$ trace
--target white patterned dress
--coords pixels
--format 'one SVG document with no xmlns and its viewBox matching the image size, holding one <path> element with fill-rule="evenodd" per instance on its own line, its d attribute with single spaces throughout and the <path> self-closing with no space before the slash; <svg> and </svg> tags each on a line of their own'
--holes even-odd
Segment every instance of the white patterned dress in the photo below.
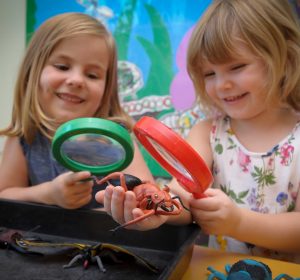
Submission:
<svg viewBox="0 0 300 280">
<path fill-rule="evenodd" d="M 263 153 L 259 153 L 248 151 L 239 141 L 234 134 L 230 126 L 230 119 L 227 117 L 216 119 L 213 123 L 210 140 L 213 153 L 213 174 L 215 179 L 213 187 L 218 188 L 225 192 L 238 206 L 262 213 L 280 213 L 292 211 L 294 210 L 296 198 L 300 185 L 300 122 L 298 122 L 290 134 L 285 137 L 281 142 L 270 150 Z M 277 252 L 247 244 L 225 236 L 215 236 L 211 235 L 209 242 L 209 246 L 227 251 L 231 251 L 281 259 L 283 260 L 299 262 L 299 256 L 288 254 L 280 254 Z"/>
</svg>

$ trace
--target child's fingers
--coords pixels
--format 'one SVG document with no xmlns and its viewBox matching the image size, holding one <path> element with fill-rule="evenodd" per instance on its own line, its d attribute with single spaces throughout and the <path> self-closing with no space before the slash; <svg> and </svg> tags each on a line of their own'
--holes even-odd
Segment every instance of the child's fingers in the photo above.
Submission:
<svg viewBox="0 0 300 280">
<path fill-rule="evenodd" d="M 197 221 L 204 222 L 209 222 L 213 220 L 214 220 L 215 214 L 214 216 L 214 212 L 207 211 L 203 211 L 198 209 L 195 211 L 194 212 L 192 208 L 191 210 L 192 210 L 193 219 Z"/>
<path fill-rule="evenodd" d="M 209 189 L 205 191 L 205 195 L 207 195 L 207 197 L 199 199 L 190 198 L 190 203 L 191 207 L 199 210 L 210 211 L 217 211 L 220 207 L 221 203 L 220 198 L 220 194 L 219 190 L 211 189 Z"/>
<path fill-rule="evenodd" d="M 111 214 L 115 221 L 116 221 L 120 224 L 122 224 L 125 222 L 124 215 L 124 208 L 125 192 L 123 188 L 119 186 L 115 187 L 113 189 L 111 200 Z"/>
<path fill-rule="evenodd" d="M 124 218 L 126 222 L 133 220 L 133 214 L 132 212 L 133 210 L 136 206 L 137 205 L 136 198 L 135 194 L 131 191 L 127 191 L 125 194 L 124 207 Z"/>
<path fill-rule="evenodd" d="M 91 201 L 92 197 L 91 193 L 90 195 L 77 195 L 74 203 L 77 206 L 74 208 L 78 208 L 83 206 L 87 204 Z"/>
<path fill-rule="evenodd" d="M 92 190 L 93 184 L 91 183 L 84 183 L 86 184 L 81 184 L 73 186 L 72 187 L 72 193 L 75 195 L 85 196 L 90 195 L 92 194 Z"/>
<path fill-rule="evenodd" d="M 190 200 L 190 204 L 191 208 L 196 210 L 211 211 L 216 211 L 218 210 L 220 206 L 218 202 L 210 197 L 206 198 L 198 199 L 192 199 Z"/>
<path fill-rule="evenodd" d="M 104 200 L 105 190 L 100 190 L 102 191 L 98 191 L 95 195 L 95 200 L 99 203 L 104 205 Z"/>
<path fill-rule="evenodd" d="M 108 185 L 105 190 L 104 192 L 103 203 L 105 211 L 110 215 L 111 215 L 111 210 L 112 196 L 114 188 L 114 186 L 110 185 Z"/>
<path fill-rule="evenodd" d="M 166 222 L 167 218 L 167 216 L 163 215 L 154 215 L 142 220 L 131 227 L 139 230 L 144 231 L 151 229 L 157 228 L 161 225 Z M 144 215 L 144 213 L 141 209 L 137 208 L 136 208 L 132 210 L 133 215 L 133 219 L 135 219 Z"/>
</svg>

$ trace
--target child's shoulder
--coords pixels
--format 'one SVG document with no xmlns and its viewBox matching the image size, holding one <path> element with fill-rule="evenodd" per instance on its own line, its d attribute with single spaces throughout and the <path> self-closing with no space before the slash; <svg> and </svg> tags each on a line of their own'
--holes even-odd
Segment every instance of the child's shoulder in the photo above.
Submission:
<svg viewBox="0 0 300 280">
<path fill-rule="evenodd" d="M 212 129 L 213 125 L 213 119 L 206 119 L 198 122 L 194 125 L 189 133 L 188 138 L 197 138 L 201 136 L 202 137 L 209 137 L 209 135 Z"/>
<path fill-rule="evenodd" d="M 230 127 L 230 122 L 229 118 L 223 115 L 220 115 L 212 117 L 203 120 L 199 120 L 192 128 L 190 132 L 188 138 L 194 138 L 203 137 L 208 139 L 213 132 L 215 131 L 217 126 L 220 127 Z"/>
<path fill-rule="evenodd" d="M 215 121 L 216 120 L 212 118 L 208 118 L 208 119 L 201 120 L 196 123 L 192 128 L 191 130 L 210 130 L 213 125 Z"/>
</svg>

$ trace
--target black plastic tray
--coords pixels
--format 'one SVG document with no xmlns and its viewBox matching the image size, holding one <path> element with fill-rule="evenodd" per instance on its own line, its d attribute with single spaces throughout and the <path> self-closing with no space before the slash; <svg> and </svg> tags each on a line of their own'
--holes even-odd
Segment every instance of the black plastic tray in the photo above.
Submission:
<svg viewBox="0 0 300 280">
<path fill-rule="evenodd" d="M 157 229 L 145 232 L 122 229 L 116 232 L 109 231 L 117 225 L 110 216 L 103 212 L 87 210 L 67 210 L 58 207 L 4 200 L 0 200 L 0 228 L 16 230 L 27 236 L 33 235 L 44 239 L 61 242 L 77 242 L 90 244 L 103 243 L 110 243 L 122 246 L 146 259 L 159 268 L 159 273 L 155 274 L 149 271 L 142 266 L 135 263 L 109 264 L 104 264 L 108 272 L 104 273 L 100 272 L 96 264 L 84 269 L 80 264 L 69 269 L 62 268 L 70 259 L 60 256 L 54 256 L 40 257 L 23 255 L 11 250 L 0 249 L 0 279 L 44 280 L 49 279 L 129 279 L 141 279 L 145 280 L 160 279 L 181 279 L 189 263 L 192 253 L 194 243 L 199 233 L 199 227 L 195 225 L 181 226 L 164 225 Z"/>
</svg>

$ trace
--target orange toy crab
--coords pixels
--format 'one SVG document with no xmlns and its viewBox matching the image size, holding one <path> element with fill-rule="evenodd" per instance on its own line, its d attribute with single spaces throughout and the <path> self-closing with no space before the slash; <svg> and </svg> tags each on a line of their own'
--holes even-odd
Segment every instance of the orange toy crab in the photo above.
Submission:
<svg viewBox="0 0 300 280">
<path fill-rule="evenodd" d="M 138 202 L 137 207 L 143 210 L 145 214 L 137 218 L 115 228 L 114 230 L 128 226 L 136 223 L 150 216 L 155 215 L 179 215 L 182 211 L 183 207 L 184 208 L 189 211 L 182 203 L 179 196 L 171 197 L 169 192 L 170 190 L 168 186 L 166 186 L 162 189 L 155 185 L 149 182 L 143 182 L 137 177 L 119 172 L 114 172 L 101 179 L 96 179 L 96 183 L 100 185 L 111 180 L 116 179 L 120 179 L 120 184 L 124 189 L 126 191 L 130 190 L 134 192 L 136 196 Z M 178 199 L 179 201 L 174 200 Z"/>
</svg>

